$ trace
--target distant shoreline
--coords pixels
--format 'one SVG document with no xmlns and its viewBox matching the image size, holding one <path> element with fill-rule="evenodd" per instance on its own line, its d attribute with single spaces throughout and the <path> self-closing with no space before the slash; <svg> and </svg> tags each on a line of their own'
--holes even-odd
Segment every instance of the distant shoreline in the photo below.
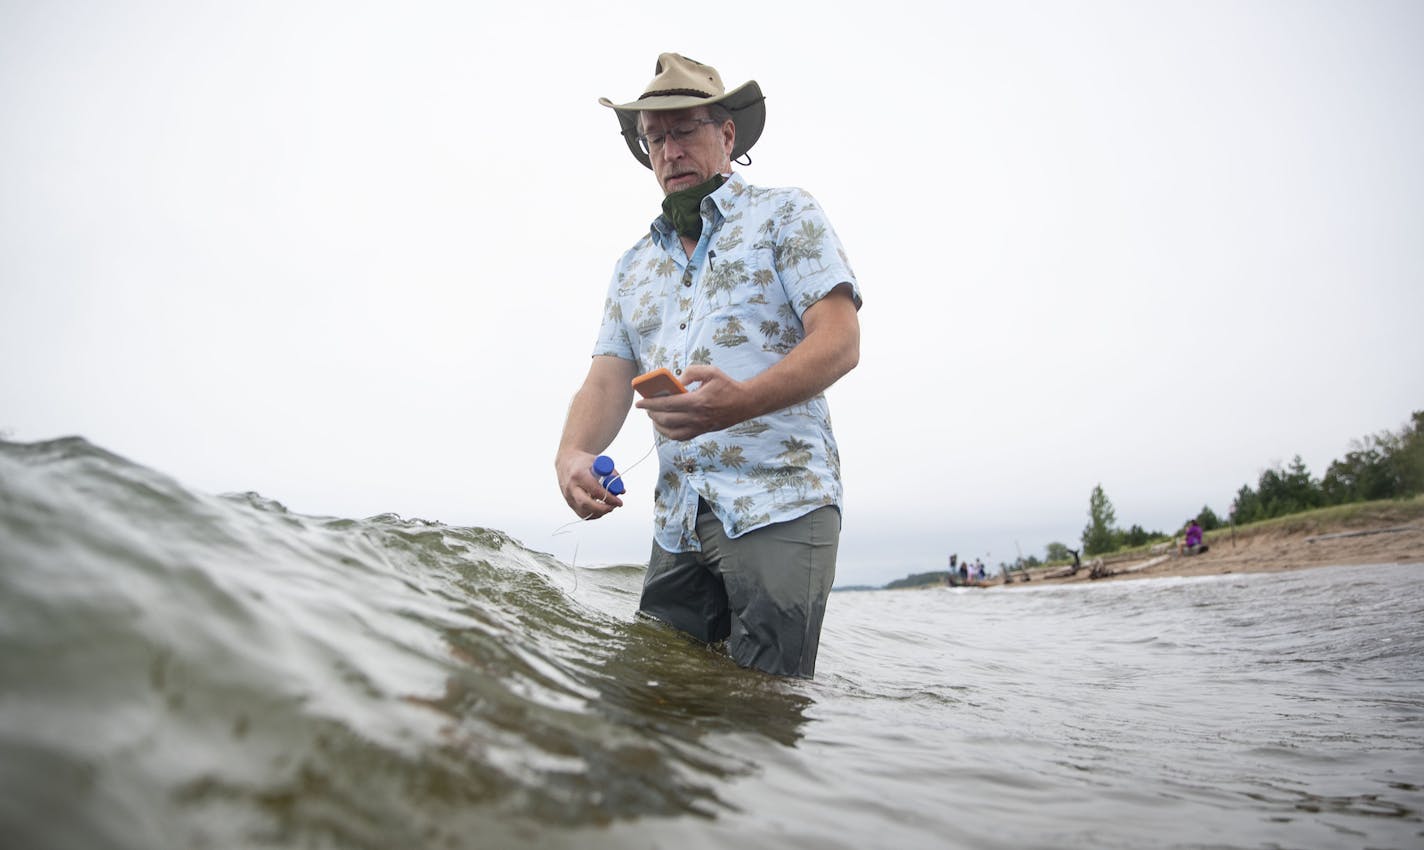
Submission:
<svg viewBox="0 0 1424 850">
<path fill-rule="evenodd" d="M 1014 582 L 1005 588 L 1025 587 L 1033 584 L 1131 580 L 1162 577 L 1277 572 L 1317 567 L 1407 563 L 1424 565 L 1424 525 L 1371 529 L 1379 533 L 1356 536 L 1335 536 L 1328 533 L 1278 532 L 1238 538 L 1233 545 L 1229 535 L 1210 543 L 1208 552 L 1191 556 L 1172 555 L 1153 565 L 1155 558 L 1105 562 L 1104 566 L 1113 574 L 1094 580 L 1085 566 L 1072 576 L 1050 577 L 1055 571 L 1046 571 L 1028 583 Z"/>
<path fill-rule="evenodd" d="M 1321 509 L 1236 528 L 1217 529 L 1207 533 L 1208 552 L 1189 556 L 1177 556 L 1175 542 L 1102 557 L 1100 570 L 1109 574 L 1093 580 L 1091 567 L 1100 559 L 1084 559 L 1076 573 L 1068 574 L 1071 567 L 1059 564 L 1028 570 L 1029 582 L 1022 581 L 1017 570 L 1007 586 L 998 574 L 983 584 L 1008 589 L 1046 584 L 1088 583 L 1165 577 L 1277 572 L 1315 567 L 1378 564 L 1424 564 L 1424 496 L 1408 500 L 1372 502 Z M 934 583 L 906 589 L 944 586 Z"/>
</svg>

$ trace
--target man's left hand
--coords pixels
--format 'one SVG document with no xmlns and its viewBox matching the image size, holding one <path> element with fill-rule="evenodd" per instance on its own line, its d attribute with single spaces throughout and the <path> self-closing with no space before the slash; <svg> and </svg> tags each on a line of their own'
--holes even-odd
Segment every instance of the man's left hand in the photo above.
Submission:
<svg viewBox="0 0 1424 850">
<path fill-rule="evenodd" d="M 636 407 L 646 410 L 657 431 L 670 439 L 685 441 L 705 433 L 726 429 L 750 417 L 746 416 L 748 393 L 744 383 L 733 379 L 716 367 L 704 365 L 691 365 L 678 376 L 684 386 L 699 385 L 684 394 L 637 400 Z"/>
</svg>

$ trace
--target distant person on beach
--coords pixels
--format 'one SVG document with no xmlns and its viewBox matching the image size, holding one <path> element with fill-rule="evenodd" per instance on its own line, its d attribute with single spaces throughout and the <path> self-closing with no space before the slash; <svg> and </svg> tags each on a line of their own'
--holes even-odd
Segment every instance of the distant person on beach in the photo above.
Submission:
<svg viewBox="0 0 1424 850">
<path fill-rule="evenodd" d="M 1178 548 L 1178 555 L 1192 555 L 1207 551 L 1207 547 L 1203 542 L 1203 531 L 1195 518 L 1189 520 L 1183 541 Z"/>
<path fill-rule="evenodd" d="M 664 194 L 661 212 L 617 263 L 610 282 L 590 368 L 569 409 L 555 463 L 562 495 L 578 517 L 596 520 L 624 504 L 591 474 L 592 462 L 616 437 L 635 399 L 631 381 L 639 374 L 666 367 L 690 390 L 636 401 L 653 423 L 660 468 L 653 497 L 654 539 L 638 610 L 710 644 L 724 641 L 736 663 L 780 675 L 812 677 L 838 550 L 842 499 L 841 465 L 824 390 L 858 365 L 860 289 L 832 226 L 817 202 L 802 189 L 756 187 L 732 170 L 733 161 L 746 165 L 765 124 L 765 100 L 755 80 L 727 91 L 716 69 L 675 53 L 657 58 L 653 79 L 636 99 L 620 104 L 600 99 L 615 115 L 626 146 L 638 163 L 651 170 Z M 565 209 L 599 216 L 597 199 L 569 197 Z M 566 236 L 575 219 L 563 215 L 556 224 L 550 235 Z"/>
</svg>

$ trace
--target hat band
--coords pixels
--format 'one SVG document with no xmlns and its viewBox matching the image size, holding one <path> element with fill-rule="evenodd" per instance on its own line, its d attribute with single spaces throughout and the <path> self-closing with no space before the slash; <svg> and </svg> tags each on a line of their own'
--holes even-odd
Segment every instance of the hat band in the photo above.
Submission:
<svg viewBox="0 0 1424 850">
<path fill-rule="evenodd" d="M 666 90 L 658 90 L 646 92 L 639 97 L 640 100 L 658 96 L 691 96 L 706 99 L 714 96 L 713 94 L 697 90 L 687 89 L 670 89 Z"/>
</svg>

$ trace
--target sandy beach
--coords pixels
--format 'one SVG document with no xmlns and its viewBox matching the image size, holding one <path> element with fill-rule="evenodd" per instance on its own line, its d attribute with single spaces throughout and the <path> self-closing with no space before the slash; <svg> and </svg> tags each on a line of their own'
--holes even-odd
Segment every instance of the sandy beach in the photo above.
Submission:
<svg viewBox="0 0 1424 850">
<path fill-rule="evenodd" d="M 1271 572 L 1335 565 L 1410 563 L 1424 565 L 1424 502 L 1417 498 L 1406 502 L 1372 503 L 1347 512 L 1320 511 L 1282 519 L 1242 529 L 1220 529 L 1206 534 L 1207 552 L 1189 556 L 1177 556 L 1174 545 L 1165 546 L 1163 551 L 1103 557 L 1100 571 L 1111 574 L 1092 580 L 1090 567 L 1097 559 L 1085 559 L 1081 568 L 1070 576 L 1062 566 L 1031 570 L 1032 582 L 1023 584 L 1016 573 L 1010 587 L 1030 586 L 1042 582 L 1056 583 L 1125 580 L 1171 576 L 1193 576 L 1230 573 Z"/>
</svg>

